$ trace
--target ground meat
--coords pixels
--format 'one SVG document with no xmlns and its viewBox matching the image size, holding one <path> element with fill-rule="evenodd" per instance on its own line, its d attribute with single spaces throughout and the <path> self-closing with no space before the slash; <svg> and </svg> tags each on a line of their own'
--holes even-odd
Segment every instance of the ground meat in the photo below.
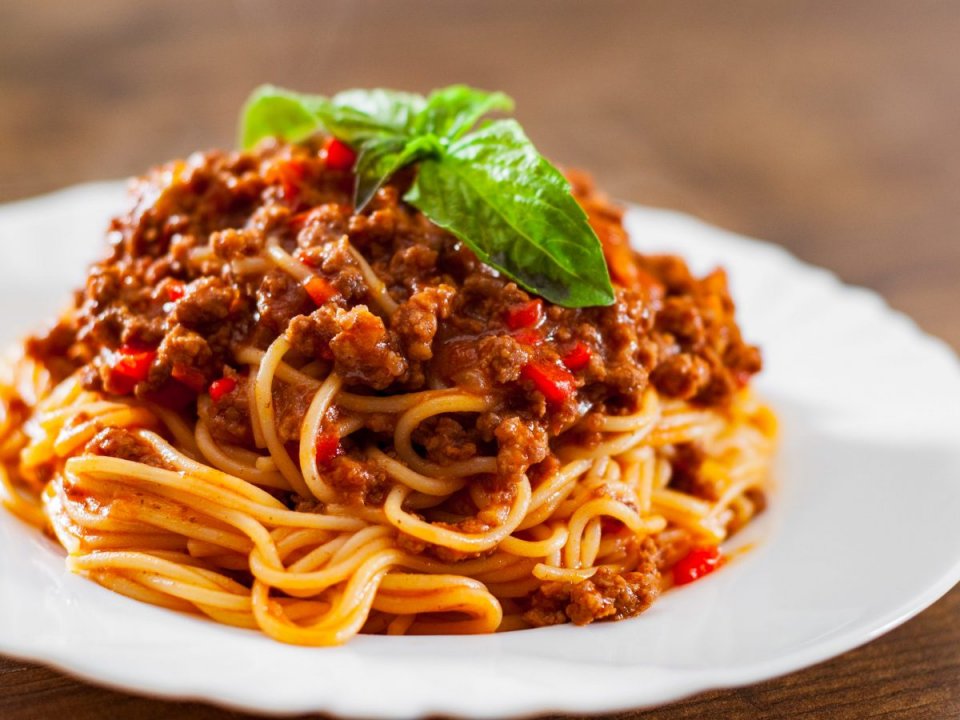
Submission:
<svg viewBox="0 0 960 720">
<path fill-rule="evenodd" d="M 446 284 L 414 293 L 403 305 L 402 304 L 391 318 L 391 325 L 399 340 L 400 345 L 410 359 L 421 361 L 430 360 L 433 356 L 432 344 L 438 328 L 438 322 L 449 316 L 455 290 Z"/>
<path fill-rule="evenodd" d="M 414 441 L 423 447 L 428 458 L 433 461 L 442 464 L 470 459 L 477 454 L 477 444 L 473 433 L 469 432 L 457 421 L 450 417 L 442 416 L 422 423 L 418 427 L 413 436 Z"/>
<path fill-rule="evenodd" d="M 75 350 L 81 350 L 76 341 L 76 329 L 70 324 L 61 322 L 49 329 L 46 333 L 28 338 L 25 344 L 26 353 L 31 356 L 40 359 L 49 370 L 55 380 L 62 380 L 75 370 L 78 363 L 79 358 L 72 358 L 71 353 Z"/>
<path fill-rule="evenodd" d="M 319 245 L 334 239 L 340 238 L 347 233 L 352 213 L 350 206 L 340 203 L 324 203 L 310 210 L 304 219 L 303 226 L 298 235 L 298 244 L 305 248 Z"/>
<path fill-rule="evenodd" d="M 237 289 L 219 278 L 203 277 L 186 286 L 184 295 L 175 305 L 172 319 L 187 328 L 199 331 L 207 330 L 210 325 L 226 319 L 239 299 Z"/>
<path fill-rule="evenodd" d="M 158 467 L 166 467 L 166 464 L 156 451 L 126 428 L 103 428 L 86 444 L 85 453 L 107 456 Z"/>
<path fill-rule="evenodd" d="M 525 472 L 528 467 L 544 460 L 549 452 L 549 437 L 546 429 L 533 420 L 524 421 L 520 417 L 514 416 L 502 420 L 494 432 L 499 445 L 497 459 L 498 473 L 505 478 L 512 478 Z"/>
<path fill-rule="evenodd" d="M 699 445 L 692 443 L 684 443 L 676 445 L 672 465 L 672 473 L 669 484 L 669 488 L 696 496 L 712 502 L 718 500 L 722 491 L 720 487 L 702 474 L 701 467 L 706 457 L 706 453 Z"/>
<path fill-rule="evenodd" d="M 309 315 L 296 318 L 288 326 L 287 335 L 293 349 L 309 357 L 334 360 L 336 369 L 348 383 L 361 383 L 375 389 L 384 389 L 406 373 L 408 365 L 398 346 L 397 337 L 388 331 L 382 319 L 361 305 L 348 310 L 326 305 Z"/>
<path fill-rule="evenodd" d="M 397 536 L 397 544 L 400 549 L 412 555 L 418 555 L 424 553 L 428 545 L 425 541 L 402 532 Z"/>
<path fill-rule="evenodd" d="M 656 326 L 658 330 L 670 333 L 692 347 L 697 347 L 705 341 L 705 331 L 703 319 L 691 297 L 686 296 L 668 298 L 656 316 Z"/>
<path fill-rule="evenodd" d="M 278 436 L 282 442 L 298 443 L 301 435 L 300 430 L 303 419 L 312 399 L 312 394 L 304 391 L 302 387 L 278 381 L 274 383 L 273 392 L 275 422 Z"/>
<path fill-rule="evenodd" d="M 617 286 L 610 306 L 573 309 L 542 302 L 542 316 L 530 327 L 515 327 L 510 312 L 538 298 L 478 259 L 462 241 L 437 226 L 404 199 L 415 172 L 399 171 L 360 212 L 352 206 L 354 177 L 328 169 L 317 141 L 296 145 L 267 143 L 252 152 L 199 154 L 158 168 L 134 183 L 130 211 L 110 222 L 108 255 L 93 267 L 72 308 L 52 330 L 27 342 L 26 349 L 60 379 L 76 371 L 87 388 L 166 404 L 190 419 L 201 411 L 216 441 L 255 450 L 248 408 L 249 369 L 236 359 L 244 348 L 265 349 L 283 334 L 292 346 L 284 361 L 320 376 L 333 369 L 351 393 L 374 394 L 453 388 L 492 399 L 488 412 L 441 418 L 418 429 L 414 438 L 429 458 L 442 464 L 497 453 L 500 480 L 536 470 L 552 457 L 549 444 L 557 439 L 599 440 L 600 432 L 583 417 L 636 412 L 650 383 L 662 394 L 721 409 L 762 365 L 759 350 L 743 341 L 723 271 L 696 278 L 677 256 L 643 256 L 630 249 L 620 210 L 602 198 L 586 175 L 572 174 L 573 190 L 600 239 Z M 286 441 L 297 441 L 301 418 L 311 395 L 277 380 L 274 390 L 278 433 Z M 364 417 L 357 443 L 388 447 L 398 414 Z M 366 462 L 359 453 L 350 461 L 338 459 L 337 482 L 350 495 L 379 483 L 362 476 Z M 147 379 L 117 377 L 116 368 L 124 349 L 148 357 Z M 550 397 L 531 378 L 531 365 L 563 374 L 567 395 Z M 375 299 L 357 257 L 369 265 L 398 307 L 390 314 Z M 205 396 L 212 381 L 224 376 L 236 379 L 237 386 L 215 402 Z M 578 347 L 587 349 L 589 360 L 566 375 L 564 357 Z M 331 286 L 327 297 L 304 290 L 312 274 Z M 266 252 L 267 246 L 281 249 L 300 266 L 291 269 Z"/>
<path fill-rule="evenodd" d="M 361 462 L 344 454 L 333 459 L 324 469 L 324 476 L 332 486 L 341 492 L 349 502 L 360 504 L 378 504 L 382 502 L 385 489 L 387 485 L 386 475 L 378 466 Z"/>
<path fill-rule="evenodd" d="M 690 294 L 694 289 L 697 282 L 691 273 L 687 265 L 682 258 L 672 255 L 648 255 L 642 259 L 641 266 L 663 284 L 671 295 Z"/>
<path fill-rule="evenodd" d="M 439 256 L 437 250 L 418 244 L 401 249 L 392 256 L 389 267 L 391 274 L 397 277 L 418 277 L 431 272 L 436 266 Z"/>
<path fill-rule="evenodd" d="M 207 340 L 197 332 L 186 329 L 182 326 L 177 326 L 164 337 L 157 350 L 157 357 L 152 366 L 148 380 L 150 388 L 160 388 L 176 367 L 197 369 L 206 378 L 214 374 L 213 360 L 214 355 Z"/>
<path fill-rule="evenodd" d="M 408 365 L 398 346 L 396 338 L 388 333 L 382 319 L 372 313 L 364 306 L 359 306 L 346 311 L 337 309 L 334 320 L 338 331 L 330 341 L 330 348 L 336 364 L 337 371 L 349 382 L 360 382 L 374 389 L 384 389 L 406 372 Z"/>
<path fill-rule="evenodd" d="M 713 351 L 708 349 L 701 358 L 710 368 L 709 379 L 693 399 L 697 403 L 709 407 L 724 407 L 730 403 L 735 392 L 742 383 L 743 378 L 739 379 L 726 369 Z"/>
<path fill-rule="evenodd" d="M 531 353 L 515 339 L 508 335 L 496 335 L 482 338 L 479 344 L 479 356 L 487 372 L 496 382 L 505 384 L 517 381 L 520 377 L 523 367 L 531 360 Z"/>
<path fill-rule="evenodd" d="M 368 301 L 370 291 L 350 251 L 349 237 L 341 235 L 320 244 L 304 246 L 298 252 L 298 256 L 309 266 L 317 269 L 338 292 L 343 303 L 350 305 Z M 302 245 L 307 231 L 306 229 L 300 233 L 298 242 Z"/>
<path fill-rule="evenodd" d="M 619 396 L 639 396 L 648 383 L 648 374 L 642 365 L 632 358 L 622 358 L 610 362 L 606 369 L 604 377 L 604 383 Z"/>
<path fill-rule="evenodd" d="M 524 620 L 536 627 L 571 622 L 580 625 L 585 625 L 598 620 L 619 620 L 637 615 L 646 610 L 660 593 L 660 574 L 654 561 L 646 558 L 635 571 L 619 574 L 607 567 L 600 567 L 591 578 L 579 583 L 546 583 L 533 594 L 530 601 L 532 607 L 523 614 Z"/>
<path fill-rule="evenodd" d="M 212 436 L 220 442 L 248 448 L 253 442 L 253 434 L 250 419 L 249 391 L 248 384 L 253 381 L 247 375 L 230 375 L 237 383 L 235 387 L 216 401 L 208 404 L 206 413 L 201 412 Z"/>
<path fill-rule="evenodd" d="M 259 253 L 262 248 L 263 242 L 262 236 L 251 230 L 229 228 L 224 230 L 211 234 L 210 242 L 211 246 L 218 257 L 224 260 L 235 260 L 253 256 Z"/>
<path fill-rule="evenodd" d="M 273 270 L 265 276 L 257 292 L 257 308 L 261 325 L 274 336 L 283 332 L 294 317 L 310 312 L 312 306 L 309 297 L 301 284 L 282 271 Z"/>
<path fill-rule="evenodd" d="M 762 358 L 758 347 L 738 343 L 728 346 L 724 354 L 723 363 L 732 370 L 737 383 L 744 386 L 751 376 L 759 372 L 762 368 Z"/>
<path fill-rule="evenodd" d="M 710 367 L 701 357 L 688 353 L 680 353 L 665 360 L 658 365 L 650 377 L 658 391 L 672 397 L 683 399 L 690 399 L 696 396 L 707 386 L 711 379 Z"/>
<path fill-rule="evenodd" d="M 754 509 L 755 513 L 762 513 L 767 507 L 767 496 L 765 491 L 762 488 L 756 487 L 748 489 L 745 493 L 746 498 L 754 504 Z"/>
<path fill-rule="evenodd" d="M 336 331 L 336 326 L 329 311 L 318 311 L 310 315 L 301 315 L 293 318 L 287 327 L 285 335 L 291 346 L 292 350 L 306 357 L 330 360 L 333 356 L 330 347 L 330 342 Z"/>
</svg>

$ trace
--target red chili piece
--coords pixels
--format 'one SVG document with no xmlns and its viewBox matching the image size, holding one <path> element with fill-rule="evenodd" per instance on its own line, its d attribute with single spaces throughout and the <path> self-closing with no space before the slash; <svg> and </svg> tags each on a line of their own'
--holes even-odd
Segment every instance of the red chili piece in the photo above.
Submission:
<svg viewBox="0 0 960 720">
<path fill-rule="evenodd" d="M 326 465 L 342 452 L 342 448 L 340 444 L 340 439 L 337 433 L 329 431 L 325 431 L 318 435 L 316 446 L 316 459 L 318 465 Z"/>
<path fill-rule="evenodd" d="M 289 160 L 272 165 L 264 175 L 269 183 L 279 183 L 281 187 L 281 195 L 288 201 L 293 202 L 298 199 L 300 188 L 306 175 L 307 169 L 306 162 L 299 160 Z"/>
<path fill-rule="evenodd" d="M 143 350 L 124 344 L 120 349 L 113 368 L 115 373 L 139 382 L 147 379 L 150 367 L 157 354 L 154 350 Z"/>
<path fill-rule="evenodd" d="M 560 404 L 575 392 L 575 378 L 566 370 L 557 365 L 540 361 L 536 361 L 527 364 L 521 372 L 521 377 L 529 381 L 544 395 L 548 402 L 555 404 Z"/>
<path fill-rule="evenodd" d="M 231 377 L 224 377 L 216 380 L 211 383 L 209 389 L 209 393 L 211 398 L 214 402 L 218 402 L 225 396 L 233 391 L 237 386 L 237 381 Z"/>
<path fill-rule="evenodd" d="M 343 171 L 347 171 L 353 168 L 356 160 L 356 154 L 352 148 L 338 139 L 329 136 L 324 142 L 323 147 L 325 154 L 326 167 L 332 170 Z"/>
<path fill-rule="evenodd" d="M 714 546 L 700 546 L 693 549 L 673 567 L 673 580 L 675 585 L 684 585 L 699 579 L 712 572 L 724 563 L 725 559 L 718 547 Z"/>
<path fill-rule="evenodd" d="M 326 280 L 318 276 L 313 276 L 304 282 L 304 287 L 306 291 L 316 305 L 320 306 L 330 299 L 338 294 L 337 289 Z"/>
<path fill-rule="evenodd" d="M 185 287 L 184 283 L 178 280 L 170 280 L 166 286 L 166 295 L 171 302 L 176 302 L 185 296 Z"/>
<path fill-rule="evenodd" d="M 531 329 L 521 330 L 512 334 L 512 337 L 518 342 L 523 345 L 536 346 L 540 344 L 543 338 L 537 330 Z"/>
<path fill-rule="evenodd" d="M 132 392 L 137 383 L 147 379 L 150 367 L 156 356 L 156 352 L 125 345 L 115 354 L 108 386 L 108 391 L 122 395 L 126 395 Z"/>
<path fill-rule="evenodd" d="M 176 380 L 197 393 L 202 392 L 206 385 L 206 379 L 203 373 L 196 368 L 181 364 L 175 364 L 171 371 L 171 376 Z"/>
<path fill-rule="evenodd" d="M 592 353 L 589 347 L 584 343 L 578 341 L 570 351 L 562 357 L 562 361 L 566 367 L 572 371 L 580 370 L 586 367 L 589 363 L 591 359 Z"/>
<path fill-rule="evenodd" d="M 523 328 L 533 327 L 539 324 L 543 315 L 543 306 L 541 300 L 537 299 L 509 308 L 506 313 L 506 323 L 511 330 L 517 330 Z"/>
</svg>

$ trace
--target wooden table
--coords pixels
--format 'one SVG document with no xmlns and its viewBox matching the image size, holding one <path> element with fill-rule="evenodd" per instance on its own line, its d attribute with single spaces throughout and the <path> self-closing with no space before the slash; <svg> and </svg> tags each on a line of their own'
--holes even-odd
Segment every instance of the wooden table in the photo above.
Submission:
<svg viewBox="0 0 960 720">
<path fill-rule="evenodd" d="M 927 329 L 960 348 L 960 53 L 960 7 L 956 3 L 886 0 L 786 2 L 524 2 L 516 0 L 441 2 L 160 2 L 4 0 L 0 11 L 0 200 L 11 200 L 82 181 L 135 174 L 151 164 L 201 147 L 232 144 L 236 109 L 253 85 L 266 81 L 319 91 L 374 85 L 422 90 L 457 81 L 506 90 L 517 99 L 519 118 L 544 152 L 563 163 L 590 168 L 615 197 L 679 208 L 735 230 L 777 242 L 806 260 L 831 268 L 847 281 L 874 288 Z M 632 718 L 955 718 L 960 716 L 960 588 L 887 637 L 819 666 L 753 687 L 705 694 L 664 709 L 628 715 Z M 0 658 L 0 718 L 223 718 L 240 716 L 200 704 L 170 704 L 102 690 L 19 661 Z"/>
</svg>

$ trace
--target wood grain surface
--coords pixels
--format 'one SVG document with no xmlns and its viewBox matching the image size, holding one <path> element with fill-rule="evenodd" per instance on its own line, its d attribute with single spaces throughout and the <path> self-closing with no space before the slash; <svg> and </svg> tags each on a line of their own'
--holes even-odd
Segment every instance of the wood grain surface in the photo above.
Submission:
<svg viewBox="0 0 960 720">
<path fill-rule="evenodd" d="M 678 2 L 476 0 L 295 2 L 240 1 L 2 0 L 0 12 L 0 200 L 13 200 L 83 181 L 125 176 L 198 148 L 231 145 L 237 108 L 253 85 L 267 81 L 322 92 L 371 84 L 422 91 L 456 81 L 507 91 L 517 99 L 519 118 L 544 152 L 561 163 L 589 168 L 615 197 L 685 210 L 721 226 L 779 243 L 805 260 L 830 268 L 846 281 L 872 287 L 929 331 L 960 346 L 960 3 L 921 0 Z M 623 715 L 638 720 L 694 718 L 866 718 L 943 719 L 960 717 L 960 589 L 956 589 L 906 625 L 853 652 L 818 666 L 752 687 L 707 693 L 666 708 Z M 16 660 L 0 658 L 0 718 L 223 718 L 243 716 L 204 705 L 167 703 L 104 690 Z"/>
</svg>

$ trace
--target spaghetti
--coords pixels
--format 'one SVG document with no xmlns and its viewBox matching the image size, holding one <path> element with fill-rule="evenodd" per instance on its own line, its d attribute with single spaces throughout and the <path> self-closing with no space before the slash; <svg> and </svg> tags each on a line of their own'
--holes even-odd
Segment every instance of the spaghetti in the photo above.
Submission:
<svg viewBox="0 0 960 720">
<path fill-rule="evenodd" d="M 399 200 L 401 189 L 391 182 L 362 214 L 350 209 L 341 171 L 331 170 L 310 142 L 298 146 L 268 145 L 250 153 L 204 155 L 163 168 L 139 182 L 132 211 L 113 222 L 112 254 L 92 269 L 85 290 L 51 332 L 28 340 L 0 382 L 0 474 L 6 507 L 28 523 L 50 530 L 66 551 L 68 568 L 131 598 L 263 632 L 280 641 L 306 645 L 338 645 L 358 633 L 483 633 L 556 623 L 617 619 L 641 613 L 671 579 L 669 570 L 695 546 L 717 546 L 763 508 L 776 420 L 748 389 L 760 356 L 740 339 L 722 273 L 695 280 L 677 257 L 642 257 L 627 249 L 619 214 L 579 176 L 572 176 L 575 189 L 602 241 L 617 285 L 617 305 L 577 311 L 546 305 L 490 270 Z"/>
</svg>

